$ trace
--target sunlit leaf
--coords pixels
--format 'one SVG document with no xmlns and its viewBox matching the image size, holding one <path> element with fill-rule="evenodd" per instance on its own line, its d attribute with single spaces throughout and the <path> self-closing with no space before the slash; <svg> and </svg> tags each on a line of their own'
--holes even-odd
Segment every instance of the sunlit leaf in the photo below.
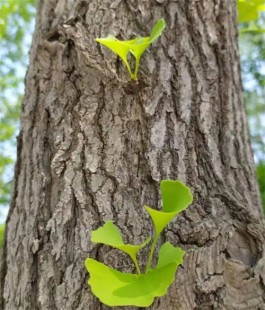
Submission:
<svg viewBox="0 0 265 310">
<path fill-rule="evenodd" d="M 160 268 L 165 266 L 173 262 L 177 263 L 177 265 L 178 265 L 182 264 L 184 255 L 185 255 L 185 251 L 178 247 L 174 247 L 170 242 L 166 242 L 161 246 L 159 254 L 158 261 L 156 268 Z"/>
<path fill-rule="evenodd" d="M 149 38 L 149 41 L 152 42 L 158 38 L 162 33 L 166 26 L 165 21 L 162 19 L 160 19 L 160 21 L 159 19 L 153 28 Z"/>
<path fill-rule="evenodd" d="M 264 11 L 265 5 L 264 6 L 265 2 L 264 0 L 238 0 L 238 21 L 239 23 L 243 23 L 251 21 L 256 20 L 259 18 L 259 13 L 262 11 Z"/>
<path fill-rule="evenodd" d="M 145 205 L 145 208 L 151 217 L 155 227 L 156 235 L 159 235 L 169 222 L 179 213 L 187 208 L 191 204 L 193 199 L 192 194 L 189 188 L 180 181 L 167 180 L 163 180 L 160 185 L 161 190 L 162 202 L 162 211 L 158 211 L 151 208 Z"/>
<path fill-rule="evenodd" d="M 239 2 L 238 5 L 238 22 L 241 23 L 247 22 L 249 21 L 258 19 L 259 14 L 257 10 L 257 7 L 250 3 L 243 1 L 245 2 Z"/>
<path fill-rule="evenodd" d="M 110 35 L 106 38 L 97 38 L 96 41 L 109 48 L 121 58 L 125 64 L 131 76 L 132 76 L 132 73 L 129 64 L 127 60 L 127 56 L 130 49 L 130 47 L 123 43 L 125 42 L 121 41 L 120 41 L 113 36 Z"/>
<path fill-rule="evenodd" d="M 86 260 L 85 264 L 90 276 L 88 283 L 91 287 L 93 294 L 99 298 L 101 302 L 109 306 L 126 306 L 149 307 L 153 302 L 155 297 L 163 296 L 167 291 L 169 285 L 173 282 L 175 273 L 179 264 L 183 262 L 184 251 L 174 247 L 168 242 L 161 247 L 159 255 L 159 260 L 157 268 L 149 270 L 147 273 L 139 275 L 122 273 L 90 258 Z"/>
<path fill-rule="evenodd" d="M 153 222 L 155 227 L 156 235 L 159 235 L 167 225 L 177 214 L 177 212 L 166 212 L 155 210 L 147 206 L 144 206 L 146 210 L 149 214 Z"/>
<path fill-rule="evenodd" d="M 177 181 L 171 180 L 163 180 L 160 185 L 161 192 L 162 198 L 162 207 L 164 212 L 178 212 L 178 213 L 185 209 L 191 204 L 193 199 L 192 194 L 189 188 L 185 184 L 180 181 L 176 180 Z"/>
<path fill-rule="evenodd" d="M 94 242 L 109 245 L 122 251 L 128 254 L 131 258 L 135 264 L 138 272 L 140 273 L 139 267 L 137 261 L 136 256 L 139 250 L 140 250 L 149 243 L 151 239 L 150 237 L 143 243 L 139 245 L 125 244 L 124 243 L 121 235 L 118 229 L 113 223 L 112 221 L 107 221 L 104 225 L 96 230 L 92 231 L 92 235 L 91 240 Z"/>
<path fill-rule="evenodd" d="M 157 39 L 161 34 L 165 26 L 165 21 L 161 18 L 155 25 L 149 37 L 138 37 L 134 39 L 125 41 L 121 41 L 110 35 L 106 38 L 97 38 L 96 41 L 106 46 L 119 56 L 124 62 L 130 74 L 131 79 L 137 80 L 137 76 L 139 67 L 140 59 L 143 53 L 153 41 Z M 133 74 L 127 59 L 129 52 L 135 57 L 135 68 Z"/>
</svg>

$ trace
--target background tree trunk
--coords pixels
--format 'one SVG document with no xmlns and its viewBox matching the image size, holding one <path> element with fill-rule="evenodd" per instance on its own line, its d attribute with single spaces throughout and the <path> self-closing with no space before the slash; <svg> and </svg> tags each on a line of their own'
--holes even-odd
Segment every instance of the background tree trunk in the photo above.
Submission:
<svg viewBox="0 0 265 310">
<path fill-rule="evenodd" d="M 265 280 L 264 229 L 242 98 L 237 39 L 236 0 L 125 0 L 75 0 L 40 0 L 36 27 L 31 54 L 31 63 L 26 80 L 26 93 L 23 101 L 13 200 L 7 223 L 6 240 L 2 258 L 0 306 L 3 310 L 64 309 L 109 309 L 92 296 L 87 283 L 88 276 L 84 266 L 85 259 L 90 256 L 122 270 L 131 271 L 133 267 L 129 259 L 117 251 L 90 243 L 90 232 L 111 218 L 120 228 L 127 242 L 142 242 L 151 230 L 150 220 L 143 209 L 143 203 L 159 208 L 159 182 L 164 178 L 179 179 L 191 186 L 194 196 L 194 204 L 170 224 L 162 238 L 187 250 L 184 263 L 177 273 L 177 278 L 165 297 L 156 300 L 151 309 L 247 309 L 265 309 Z M 164 35 L 147 51 L 142 60 L 138 87 L 132 86 L 124 65 L 110 51 L 96 43 L 94 39 L 112 34 L 123 40 L 138 35 L 147 36 L 158 18 L 165 18 L 167 25 Z M 146 252 L 142 252 L 141 265 L 146 261 Z"/>
</svg>

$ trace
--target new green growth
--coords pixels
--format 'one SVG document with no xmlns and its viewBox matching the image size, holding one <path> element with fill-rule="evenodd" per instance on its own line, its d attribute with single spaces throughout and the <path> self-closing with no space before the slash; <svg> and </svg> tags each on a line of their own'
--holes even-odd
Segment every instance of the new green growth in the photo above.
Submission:
<svg viewBox="0 0 265 310">
<path fill-rule="evenodd" d="M 109 267 L 102 263 L 92 258 L 86 260 L 85 265 L 90 275 L 88 283 L 91 287 L 92 292 L 99 298 L 101 302 L 109 306 L 126 306 L 149 307 L 153 302 L 155 297 L 160 297 L 166 294 L 168 288 L 174 280 L 176 270 L 180 264 L 182 264 L 185 253 L 182 249 L 167 242 L 162 245 L 159 251 L 157 264 L 153 268 L 154 253 L 160 234 L 173 218 L 191 204 L 193 199 L 190 189 L 180 181 L 167 180 L 163 180 L 160 185 L 162 200 L 162 210 L 160 211 L 153 209 L 148 206 L 144 206 L 152 220 L 154 228 L 154 235 L 149 237 L 140 245 L 125 244 L 118 229 L 112 221 L 108 221 L 101 227 L 93 231 L 91 239 L 93 242 L 100 243 L 114 247 L 124 252 L 130 256 L 135 266 L 137 274 L 124 273 Z M 149 244 L 152 239 L 149 257 L 146 265 L 145 272 L 141 272 L 137 258 L 137 255 L 140 250 Z"/>
<path fill-rule="evenodd" d="M 129 72 L 130 76 L 132 80 L 137 80 L 139 66 L 141 57 L 144 52 L 149 46 L 152 43 L 160 36 L 165 27 L 165 22 L 162 18 L 156 23 L 151 32 L 150 36 L 146 37 L 138 37 L 134 39 L 126 41 L 121 41 L 117 39 L 111 35 L 105 38 L 97 38 L 96 41 L 109 48 L 121 58 L 125 64 Z M 131 68 L 128 62 L 128 56 L 129 52 L 135 59 L 135 65 L 134 72 L 132 72 Z"/>
</svg>

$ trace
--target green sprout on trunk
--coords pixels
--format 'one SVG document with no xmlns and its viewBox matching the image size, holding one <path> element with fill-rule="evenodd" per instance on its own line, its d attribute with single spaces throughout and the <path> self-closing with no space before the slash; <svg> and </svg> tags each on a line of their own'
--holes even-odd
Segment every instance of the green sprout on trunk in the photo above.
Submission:
<svg viewBox="0 0 265 310">
<path fill-rule="evenodd" d="M 154 253 L 160 234 L 173 218 L 191 204 L 193 199 L 190 189 L 180 181 L 167 180 L 163 180 L 160 185 L 162 200 L 162 211 L 158 211 L 146 206 L 145 207 L 153 222 L 155 232 L 145 272 L 141 273 L 137 257 L 137 253 L 150 242 L 152 238 L 148 237 L 143 243 L 139 245 L 125 244 L 119 231 L 112 221 L 106 222 L 103 226 L 92 232 L 91 241 L 109 245 L 122 251 L 130 256 L 136 268 L 137 274 L 123 273 L 107 266 L 90 257 L 86 260 L 85 265 L 90 275 L 88 283 L 91 287 L 93 294 L 99 298 L 101 302 L 109 306 L 126 306 L 149 307 L 153 302 L 155 297 L 160 297 L 166 294 L 168 288 L 174 280 L 176 271 L 179 265 L 182 264 L 185 253 L 181 248 L 175 247 L 168 242 L 164 243 L 161 247 L 159 251 L 158 261 L 154 269 L 152 266 Z"/>
<path fill-rule="evenodd" d="M 151 33 L 149 37 L 138 37 L 134 39 L 126 41 L 121 41 L 117 39 L 111 35 L 105 38 L 97 38 L 96 41 L 109 48 L 121 58 L 125 64 L 129 72 L 130 76 L 132 80 L 137 80 L 138 71 L 141 57 L 144 52 L 149 46 L 153 42 L 160 36 L 165 27 L 165 22 L 163 19 L 159 19 L 153 28 Z M 135 67 L 133 73 L 127 59 L 129 52 L 135 59 Z"/>
</svg>

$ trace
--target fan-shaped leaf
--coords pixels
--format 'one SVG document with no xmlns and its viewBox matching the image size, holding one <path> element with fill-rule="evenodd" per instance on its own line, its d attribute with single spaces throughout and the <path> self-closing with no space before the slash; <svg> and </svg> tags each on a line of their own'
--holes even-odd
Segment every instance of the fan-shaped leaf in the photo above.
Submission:
<svg viewBox="0 0 265 310">
<path fill-rule="evenodd" d="M 156 269 L 150 269 L 147 273 L 139 275 L 122 273 L 90 258 L 87 259 L 85 265 L 90 274 L 90 278 L 88 283 L 91 287 L 93 293 L 105 304 L 109 306 L 128 306 L 147 307 L 151 305 L 155 297 L 163 296 L 174 279 L 174 275 L 178 266 L 182 263 L 184 251 L 174 247 L 168 242 L 161 247 L 159 257 L 158 265 Z"/>
<path fill-rule="evenodd" d="M 166 26 L 164 19 L 159 19 L 153 28 L 149 38 L 150 43 L 157 39 L 162 33 Z"/>
<path fill-rule="evenodd" d="M 96 41 L 108 47 L 121 58 L 124 62 L 129 72 L 132 79 L 137 80 L 138 69 L 139 67 L 140 59 L 143 53 L 153 41 L 157 39 L 161 34 L 165 26 L 165 21 L 160 18 L 153 28 L 150 36 L 142 38 L 143 37 L 138 37 L 134 39 L 125 41 L 118 41 L 115 37 L 110 35 L 106 38 L 97 38 Z M 135 58 L 135 69 L 133 74 L 127 59 L 129 51 Z"/>
<path fill-rule="evenodd" d="M 192 202 L 193 198 L 190 189 L 180 181 L 167 180 L 163 180 L 160 184 L 162 200 L 162 211 L 155 210 L 147 206 L 145 208 L 151 217 L 155 227 L 156 232 L 156 236 L 158 236 L 170 221 L 179 213 L 187 208 Z"/>
<path fill-rule="evenodd" d="M 178 265 L 182 264 L 184 255 L 185 255 L 185 251 L 178 247 L 174 247 L 174 246 L 169 243 L 171 242 L 167 242 L 163 244 L 160 249 L 158 261 L 156 268 L 160 268 L 169 264 L 173 262 L 177 264 Z"/>
<path fill-rule="evenodd" d="M 247 22 L 251 21 L 256 20 L 259 18 L 259 14 L 260 12 L 265 10 L 265 4 L 264 6 L 265 1 L 263 0 L 239 0 L 238 3 L 238 22 L 241 23 Z"/>
<path fill-rule="evenodd" d="M 96 41 L 109 48 L 121 58 L 125 64 L 131 76 L 132 76 L 132 73 L 129 64 L 127 60 L 127 56 L 129 52 L 130 48 L 123 42 L 118 40 L 113 36 L 110 35 L 106 38 L 97 38 Z"/>
<path fill-rule="evenodd" d="M 160 234 L 167 225 L 177 214 L 176 212 L 172 212 L 168 213 L 161 211 L 155 210 L 147 206 L 144 206 L 147 211 L 149 214 L 153 222 L 155 227 L 156 235 L 157 236 Z"/>
<path fill-rule="evenodd" d="M 136 256 L 139 250 L 143 248 L 144 246 L 150 242 L 151 238 L 147 238 L 145 242 L 139 245 L 124 244 L 122 237 L 118 229 L 114 224 L 112 221 L 107 221 L 104 225 L 96 230 L 92 231 L 92 233 L 91 240 L 94 242 L 109 245 L 118 249 L 128 254 L 131 258 L 135 264 L 137 269 L 138 273 L 140 273 L 139 267 L 138 265 Z"/>
<path fill-rule="evenodd" d="M 123 240 L 121 235 L 117 227 L 113 223 L 112 221 L 107 221 L 103 226 L 98 228 L 97 230 L 93 230 L 91 236 L 91 240 L 96 243 L 101 243 L 113 246 L 121 244 L 123 244 Z"/>
<path fill-rule="evenodd" d="M 190 189 L 184 184 L 180 181 L 179 180 L 173 181 L 175 180 L 163 180 L 160 184 L 161 193 L 162 197 L 162 207 L 164 212 L 176 212 L 178 213 L 186 209 L 192 202 L 193 198 Z"/>
</svg>

